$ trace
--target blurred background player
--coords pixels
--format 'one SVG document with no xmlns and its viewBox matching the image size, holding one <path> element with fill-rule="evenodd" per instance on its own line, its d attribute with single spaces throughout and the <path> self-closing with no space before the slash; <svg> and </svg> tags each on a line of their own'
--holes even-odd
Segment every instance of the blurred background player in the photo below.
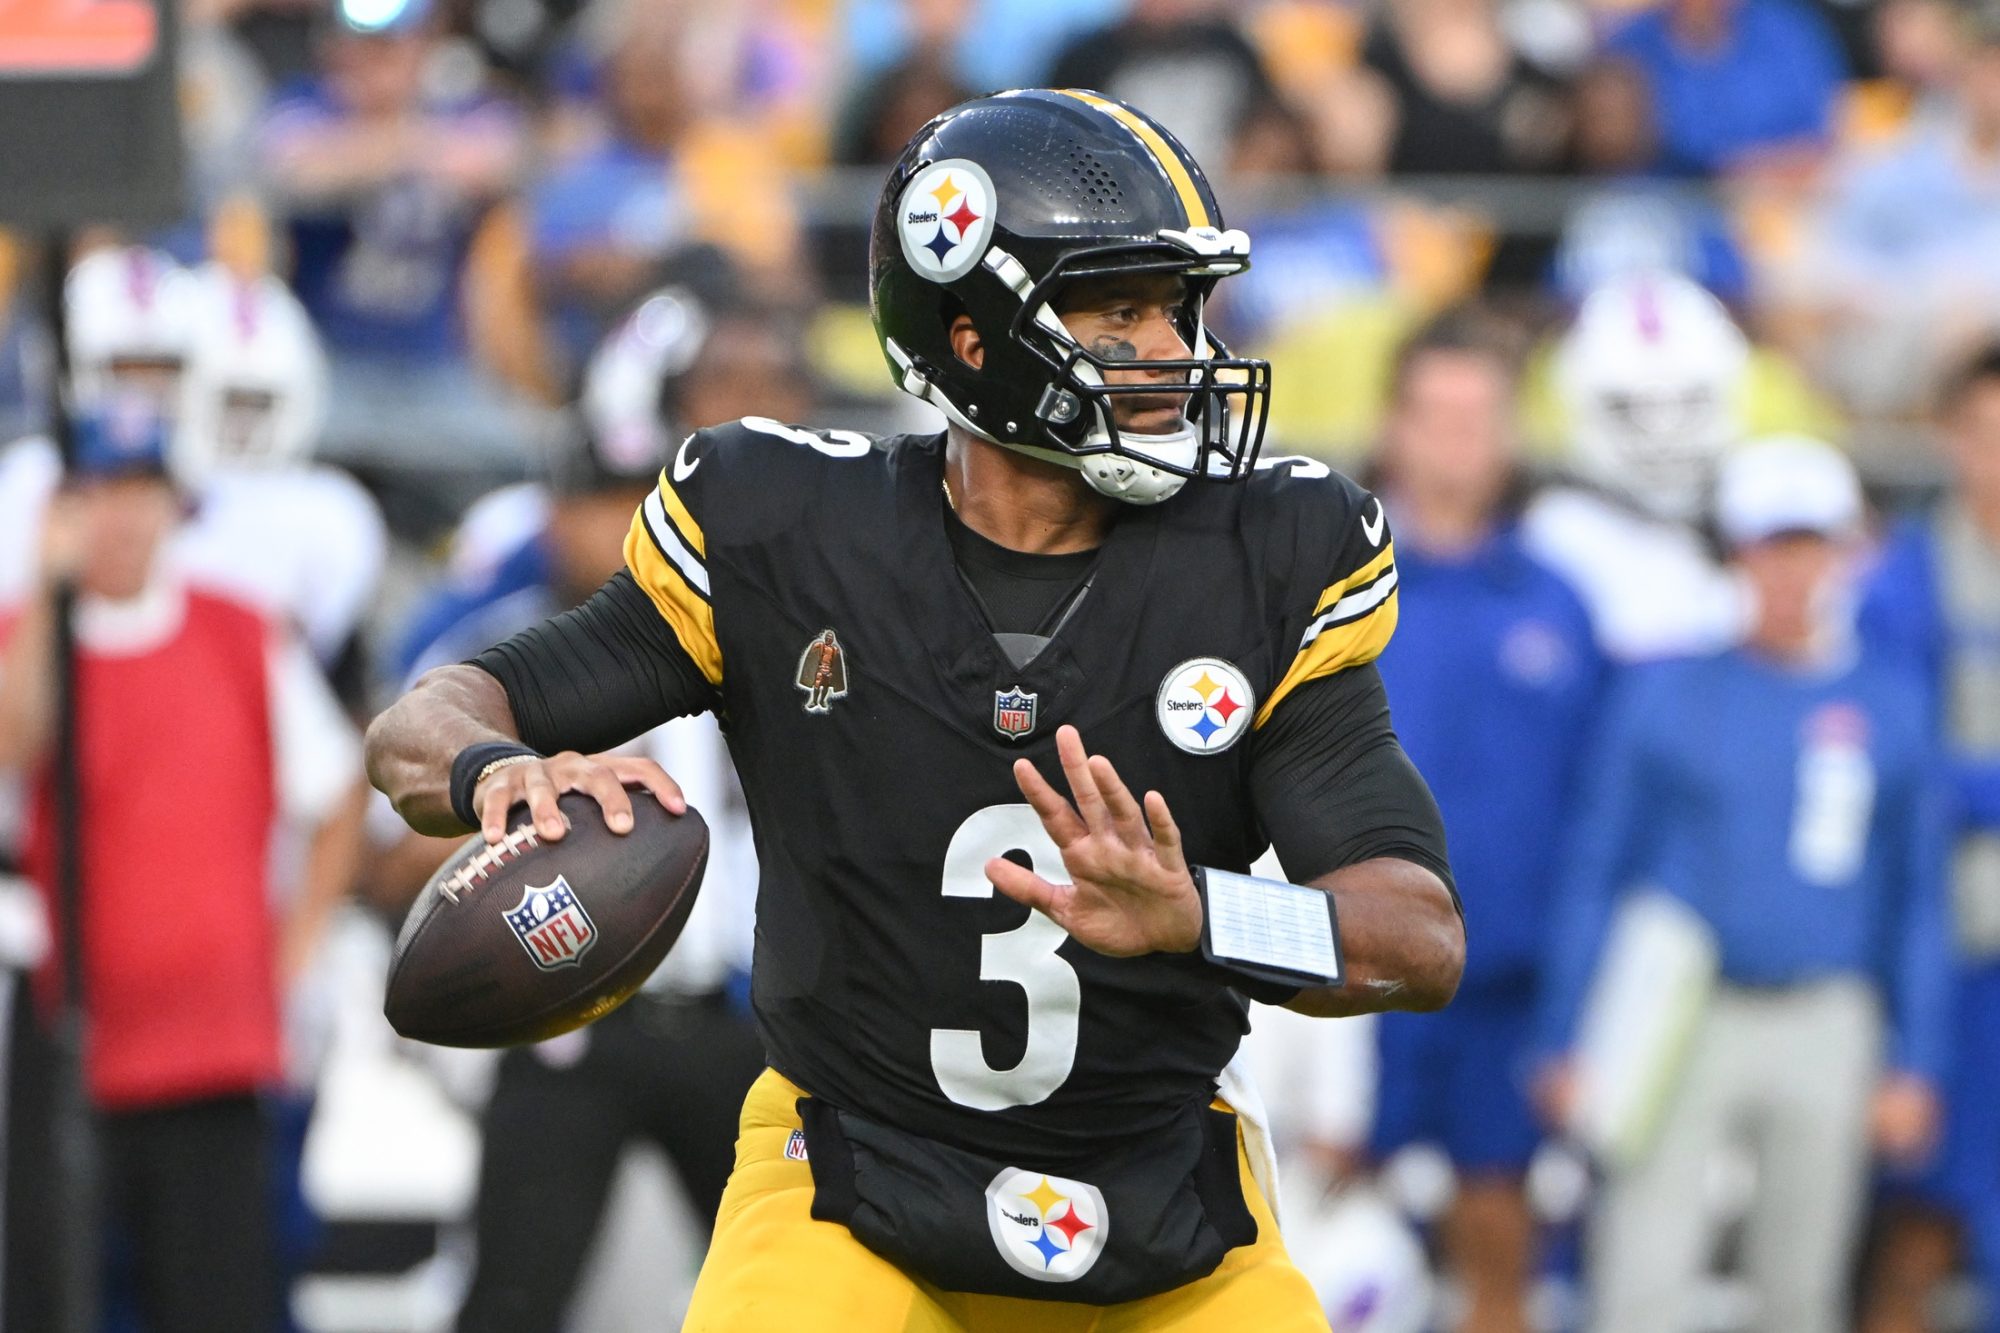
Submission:
<svg viewBox="0 0 2000 1333">
<path fill-rule="evenodd" d="M 1661 890 L 1691 907 L 1713 934 L 1720 968 L 1647 1148 L 1609 1173 L 1594 1219 L 1591 1262 L 1592 1327 L 1608 1333 L 1677 1333 L 1695 1325 L 1694 1295 L 1712 1258 L 1714 1215 L 1703 1203 L 1706 1167 L 1737 1143 L 1754 1154 L 1757 1183 L 1742 1235 L 1742 1259 L 1763 1328 L 1828 1333 L 1847 1327 L 1847 1270 L 1860 1225 L 1872 1142 L 1892 1161 L 1917 1162 L 1932 1147 L 1948 1030 L 1949 947 L 1943 919 L 1939 776 L 1923 694 L 1903 668 L 1856 640 L 1853 605 L 1863 508 L 1854 470 L 1830 445 L 1795 437 L 1762 440 L 1737 451 L 1720 470 L 1716 523 L 1754 597 L 1755 614 L 1744 647 L 1636 669 L 1609 708 L 1564 871 L 1540 1023 L 1544 1050 L 1567 1048 L 1614 903 L 1635 883 Z M 1575 1087 L 1562 1072 L 1549 1079 L 1549 1098 L 1566 1119 Z"/>
<path fill-rule="evenodd" d="M 1546 488 L 1529 504 L 1524 530 L 1529 549 L 1567 578 L 1586 600 L 1604 652 L 1620 662 L 1721 648 L 1739 638 L 1746 613 L 1741 587 L 1725 572 L 1698 528 L 1720 457 L 1741 436 L 1738 396 L 1748 354 L 1747 343 L 1718 300 L 1692 281 L 1671 272 L 1616 279 L 1590 293 L 1556 351 L 1556 377 L 1570 417 L 1569 456 L 1578 482 Z"/>
<path fill-rule="evenodd" d="M 746 991 L 756 864 L 745 811 L 719 730 L 707 717 L 676 720 L 642 738 L 635 747 L 680 774 L 711 824 L 712 852 L 702 894 L 672 955 L 633 1001 L 588 1029 L 504 1055 L 482 1125 L 485 1147 L 477 1204 L 477 1264 L 458 1324 L 469 1333 L 557 1328 L 573 1297 L 626 1147 L 648 1141 L 666 1153 L 692 1213 L 695 1250 L 674 1255 L 672 1284 L 683 1303 L 728 1175 L 741 1098 L 764 1065 Z M 622 535 L 685 434 L 762 408 L 802 418 L 812 406 L 800 351 L 783 320 L 752 308 L 703 303 L 688 287 L 652 292 L 607 338 L 587 369 L 570 432 L 553 445 L 544 523 L 494 564 L 484 592 L 449 588 L 418 616 L 423 626 L 457 613 L 428 643 L 413 645 L 406 676 L 460 660 L 584 599 L 622 565 Z M 406 833 L 374 879 L 375 890 L 404 902 L 454 844 Z M 555 1136 L 566 1144 L 561 1153 L 544 1150 Z"/>
<path fill-rule="evenodd" d="M 1962 1225 L 1970 1256 L 1989 1291 L 2000 1278 L 2000 1010 L 2000 745 L 2000 344 L 1972 355 L 1946 382 L 1936 407 L 1952 486 L 1936 509 L 1898 525 L 1882 551 L 1863 606 L 1863 630 L 1885 653 L 1906 655 L 1930 692 L 1940 748 L 1958 791 L 1954 806 L 1966 823 L 1957 833 L 1950 871 L 1954 933 L 1961 962 L 1945 1137 L 1932 1171 L 1905 1182 L 1878 1260 L 1870 1327 L 1885 1332 L 1927 1326 L 1927 1304 L 1954 1265 Z M 1999 1306 L 1987 1326 L 2000 1327 Z"/>
<path fill-rule="evenodd" d="M 72 395 L 78 405 L 90 411 L 116 400 L 144 405 L 171 429 L 179 413 L 192 333 L 193 289 L 188 273 L 168 254 L 148 247 L 108 244 L 87 251 L 72 267 L 65 286 L 72 368 Z M 57 484 L 61 467 L 53 445 L 40 432 L 11 443 L 0 457 L 0 599 L 20 598 L 33 575 L 42 511 Z"/>
<path fill-rule="evenodd" d="M 357 665 L 356 637 L 382 579 L 389 539 L 379 505 L 349 474 L 313 462 L 325 418 L 328 390 L 325 357 L 313 325 L 287 286 L 266 269 L 217 260 L 194 270 L 190 349 L 172 458 L 177 479 L 197 498 L 196 520 L 187 535 L 185 558 L 293 623 L 326 669 Z M 350 672 L 346 694 L 358 698 L 358 679 Z"/>
<path fill-rule="evenodd" d="M 177 528 L 178 560 L 293 625 L 329 671 L 348 653 L 379 583 L 387 553 L 387 531 L 377 503 L 346 474 L 310 462 L 324 421 L 327 392 L 325 361 L 316 330 L 287 286 L 268 271 L 268 247 L 189 271 L 161 252 L 115 244 L 86 253 L 71 270 L 65 295 L 75 344 L 74 402 L 89 412 L 113 403 L 143 402 L 167 424 L 170 467 L 192 506 L 191 521 Z M 0 517 L 6 520 L 0 548 L 0 595 L 27 572 L 40 517 L 60 471 L 52 444 L 39 435 L 12 444 L 0 465 Z"/>
<path fill-rule="evenodd" d="M 83 829 L 81 952 L 88 1031 L 87 1084 L 98 1118 L 109 1224 L 131 1252 L 139 1311 L 151 1330 L 267 1330 L 279 1313 L 267 1128 L 259 1098 L 282 1077 L 281 991 L 309 953 L 326 902 L 348 891 L 358 851 L 359 741 L 308 654 L 257 609 L 189 579 L 170 552 L 183 501 L 168 477 L 164 424 L 145 401 L 113 398 L 106 412 L 81 419 L 73 483 L 50 502 L 32 593 L 8 612 L 0 678 L 0 764 L 37 777 L 26 840 L 29 874 L 47 889 L 55 835 L 47 783 L 53 710 L 52 588 L 68 580 L 79 590 L 80 787 L 88 816 Z M 301 882 L 289 913 L 274 908 L 271 841 L 282 820 L 308 832 Z M 40 1127 L 13 1120 L 13 1189 L 47 1217 L 50 1157 L 25 1138 Z M 8 1295 L 20 1327 L 40 1327 L 49 1310 L 19 1286 Z M 54 963 L 44 969 L 39 999 L 52 1004 L 62 982 Z"/>
<path fill-rule="evenodd" d="M 1467 928 L 1479 941 L 1451 1009 L 1420 1021 L 1399 1013 L 1379 1018 L 1380 1072 L 1373 1150 L 1382 1159 L 1415 1142 L 1441 1146 L 1457 1174 L 1456 1192 L 1439 1222 L 1443 1259 L 1463 1298 L 1456 1327 L 1488 1333 L 1521 1333 L 1529 1328 L 1528 1293 L 1538 1247 L 1523 1180 L 1541 1137 L 1528 1094 L 1534 1011 L 1558 850 L 1582 775 L 1585 744 L 1605 675 L 1587 613 L 1571 587 L 1524 549 L 1517 523 L 1525 491 L 1514 434 L 1517 352 L 1510 330 L 1475 309 L 1447 313 L 1418 332 L 1400 349 L 1373 485 L 1395 525 L 1404 609 L 1395 646 L 1381 660 L 1400 735 L 1445 811 L 1457 873 L 1467 880 Z"/>
</svg>

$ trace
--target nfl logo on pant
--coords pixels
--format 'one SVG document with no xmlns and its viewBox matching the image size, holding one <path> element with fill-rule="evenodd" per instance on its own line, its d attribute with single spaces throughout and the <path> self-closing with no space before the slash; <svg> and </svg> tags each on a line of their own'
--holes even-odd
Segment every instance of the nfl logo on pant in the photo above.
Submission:
<svg viewBox="0 0 2000 1333">
<path fill-rule="evenodd" d="M 1036 724 L 1038 693 L 1023 691 L 1018 685 L 1010 689 L 996 691 L 993 725 L 997 732 L 1010 740 L 1016 740 L 1032 732 Z"/>
</svg>

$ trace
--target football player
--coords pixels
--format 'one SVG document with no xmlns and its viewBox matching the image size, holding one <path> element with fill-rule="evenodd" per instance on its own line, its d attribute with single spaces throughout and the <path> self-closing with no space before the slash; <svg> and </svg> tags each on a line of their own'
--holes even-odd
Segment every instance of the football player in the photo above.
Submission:
<svg viewBox="0 0 2000 1333">
<path fill-rule="evenodd" d="M 1613 659 L 1626 662 L 1718 650 L 1740 637 L 1749 616 L 1746 595 L 1699 529 L 1719 459 L 1743 434 L 1738 399 L 1750 349 L 1720 301 L 1689 279 L 1664 271 L 1616 279 L 1590 293 L 1556 351 L 1557 386 L 1569 414 L 1571 455 L 1580 483 L 1543 489 L 1524 515 L 1524 536 L 1531 552 L 1569 579 L 1589 607 L 1601 646 Z"/>
<path fill-rule="evenodd" d="M 1249 258 L 1193 159 L 1149 116 L 1091 93 L 1027 89 L 965 103 L 923 127 L 889 175 L 874 221 L 870 260 L 875 326 L 898 385 L 944 412 L 946 431 L 881 439 L 752 417 L 684 440 L 632 524 L 623 570 L 581 607 L 423 680 L 374 724 L 375 780 L 419 830 L 501 836 L 518 801 L 546 836 L 560 836 L 559 790 L 593 794 L 614 830 L 631 828 L 629 783 L 679 811 L 681 792 L 655 764 L 596 753 L 678 712 L 722 715 L 755 827 L 761 875 L 752 995 L 771 1065 L 745 1100 L 736 1164 L 686 1326 L 691 1329 L 1326 1329 L 1310 1284 L 1286 1256 L 1270 1210 L 1270 1172 L 1252 1168 L 1254 1094 L 1229 1072 L 1251 995 L 1321 1014 L 1440 1007 L 1455 989 L 1465 946 L 1435 804 L 1396 742 L 1374 664 L 1396 622 L 1394 547 L 1379 503 L 1318 463 L 1256 465 L 1271 368 L 1230 354 L 1204 330 L 1203 300 Z M 1269 842 L 1292 884 L 1244 873 Z"/>
<path fill-rule="evenodd" d="M 296 625 L 322 663 L 331 667 L 350 645 L 380 580 L 389 547 L 386 526 L 374 498 L 345 472 L 310 462 L 325 416 L 328 372 L 319 339 L 304 309 L 281 280 L 269 274 L 245 275 L 216 260 L 190 273 L 189 347 L 172 458 L 177 480 L 199 500 L 197 516 L 184 537 L 182 556 L 192 565 Z"/>
<path fill-rule="evenodd" d="M 73 406 L 84 412 L 100 411 L 115 398 L 131 412 L 143 405 L 147 415 L 171 421 L 177 416 L 189 345 L 192 295 L 188 274 L 168 254 L 145 247 L 112 245 L 93 250 L 78 261 L 64 279 Z M 19 599 L 30 593 L 44 511 L 61 480 L 61 459 L 52 441 L 39 433 L 13 442 L 0 452 L 0 598 Z"/>
</svg>

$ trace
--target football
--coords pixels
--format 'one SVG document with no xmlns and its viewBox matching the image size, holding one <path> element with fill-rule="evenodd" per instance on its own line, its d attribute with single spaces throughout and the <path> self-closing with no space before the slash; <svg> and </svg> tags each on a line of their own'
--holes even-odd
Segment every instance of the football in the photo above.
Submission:
<svg viewBox="0 0 2000 1333">
<path fill-rule="evenodd" d="M 542 1040 L 580 1027 L 610 1012 L 635 992 L 665 956 L 687 921 L 706 862 L 710 834 L 694 808 L 674 817 L 644 791 L 633 791 L 634 827 L 627 835 L 612 834 L 594 797 L 565 793 L 558 803 L 570 829 L 553 844 L 536 834 L 525 804 L 514 807 L 505 839 L 490 845 L 476 834 L 459 847 L 423 888 L 399 932 L 386 989 L 384 1012 L 398 1034 L 428 1043 L 461 1047 L 499 1047 Z"/>
</svg>

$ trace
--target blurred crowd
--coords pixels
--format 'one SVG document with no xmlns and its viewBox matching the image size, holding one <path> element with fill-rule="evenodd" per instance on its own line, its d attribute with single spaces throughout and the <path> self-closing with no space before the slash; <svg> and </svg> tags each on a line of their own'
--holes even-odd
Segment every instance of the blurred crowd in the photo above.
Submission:
<svg viewBox="0 0 2000 1333">
<path fill-rule="evenodd" d="M 586 1032 L 494 1059 L 402 1044 L 378 1012 L 396 922 L 450 844 L 411 835 L 361 781 L 358 730 L 411 679 L 576 603 L 617 568 L 634 508 L 688 430 L 746 415 L 885 431 L 939 426 L 891 388 L 864 307 L 868 224 L 884 167 L 930 115 L 987 88 L 1089 86 L 1156 114 L 1206 166 L 1256 262 L 1210 308 L 1232 345 L 1275 362 L 1271 454 L 1338 463 L 1381 493 L 1396 534 L 1405 619 L 1382 665 L 1402 737 L 1444 806 L 1471 942 L 1466 987 L 1443 1016 L 1315 1023 L 1260 1009 L 1251 1043 L 1288 1171 L 1288 1231 L 1338 1330 L 2000 1329 L 2000 149 L 2000 12 L 1961 0 L 736 0 L 188 0 L 180 49 L 190 171 L 186 217 L 151 232 L 78 232 L 62 297 L 74 416 L 69 483 L 50 435 L 51 293 L 37 293 L 38 239 L 0 235 L 0 834 L 8 1067 L 4 1318 L 20 1329 L 52 1327 L 65 1179 L 62 1012 L 84 1012 L 104 1214 L 102 1322 L 144 1329 L 654 1329 L 687 1291 L 758 1051 L 746 1004 L 755 856 L 718 732 L 688 721 L 641 739 L 708 816 L 717 844 L 697 919 L 642 996 Z M 68 796 L 56 780 L 55 587 L 73 588 L 83 771 Z M 82 948 L 47 901 L 81 826 Z"/>
<path fill-rule="evenodd" d="M 1431 313 L 1475 294 L 1503 299 L 1535 328 L 1548 328 L 1593 285 L 1643 267 L 1684 271 L 1731 305 L 1757 348 L 1751 393 L 1760 424 L 1841 432 L 1872 453 L 1906 454 L 1940 370 L 1994 325 L 1993 166 L 2000 149 L 2000 16 L 1972 0 L 1441 0 L 1264 0 L 1245 6 L 1210 0 L 752 0 L 724 6 L 624 0 L 196 0 L 185 13 L 184 91 L 194 193 L 186 225 L 154 239 L 183 262 L 211 256 L 285 275 L 325 338 L 333 373 L 327 456 L 387 471 L 520 467 L 519 416 L 564 400 L 589 349 L 674 251 L 714 245 L 755 292 L 805 325 L 827 388 L 878 412 L 882 389 L 861 307 L 866 214 L 882 168 L 922 120 L 968 95 L 1009 85 L 1087 85 L 1154 110 L 1221 182 L 1232 220 L 1259 238 L 1258 268 L 1215 311 L 1223 333 L 1325 368 L 1278 389 L 1274 427 L 1293 448 L 1354 453 L 1366 446 L 1398 338 Z M 0 411 L 30 410 L 18 317 L 0 359 Z M 1532 436 L 1551 444 L 1563 430 L 1556 405 L 1531 389 Z"/>
</svg>

